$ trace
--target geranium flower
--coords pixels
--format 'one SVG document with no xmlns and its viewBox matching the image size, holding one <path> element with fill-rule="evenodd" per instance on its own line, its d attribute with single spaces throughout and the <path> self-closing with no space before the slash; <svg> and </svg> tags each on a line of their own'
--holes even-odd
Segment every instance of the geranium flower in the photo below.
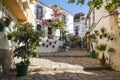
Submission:
<svg viewBox="0 0 120 80">
<path fill-rule="evenodd" d="M 42 26 L 43 25 L 47 24 L 47 20 L 46 19 L 42 19 L 41 22 Z"/>
</svg>

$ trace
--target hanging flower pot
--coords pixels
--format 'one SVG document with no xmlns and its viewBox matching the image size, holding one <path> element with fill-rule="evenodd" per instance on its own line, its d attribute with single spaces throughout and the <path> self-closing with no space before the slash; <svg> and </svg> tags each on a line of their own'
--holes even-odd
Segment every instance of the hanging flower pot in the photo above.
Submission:
<svg viewBox="0 0 120 80">
<path fill-rule="evenodd" d="M 97 56 L 96 52 L 94 51 L 96 50 L 92 50 L 90 53 L 90 57 L 92 58 L 96 58 Z"/>
<path fill-rule="evenodd" d="M 52 42 L 49 42 L 49 45 L 52 45 Z"/>
<path fill-rule="evenodd" d="M 1 33 L 4 29 L 4 27 L 2 26 L 0 26 L 0 31 Z"/>
<path fill-rule="evenodd" d="M 55 48 L 55 45 L 53 45 L 52 48 Z"/>
<path fill-rule="evenodd" d="M 103 35 L 99 35 L 99 38 L 102 39 L 103 37 Z"/>
</svg>

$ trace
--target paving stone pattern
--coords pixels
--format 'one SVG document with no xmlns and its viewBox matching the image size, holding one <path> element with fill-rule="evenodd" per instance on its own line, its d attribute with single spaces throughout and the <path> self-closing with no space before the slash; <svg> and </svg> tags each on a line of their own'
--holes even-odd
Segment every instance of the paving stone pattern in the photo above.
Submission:
<svg viewBox="0 0 120 80">
<path fill-rule="evenodd" d="M 99 60 L 97 59 L 92 58 L 88 57 L 88 54 L 84 51 L 77 51 L 79 50 L 73 51 L 73 50 L 71 51 L 55 53 L 46 53 L 42 54 L 41 52 L 41 57 L 39 58 L 32 58 L 31 60 L 31 64 L 29 68 L 29 72 L 27 76 L 23 77 L 15 77 L 14 75 L 8 78 L 10 79 L 7 80 L 120 80 L 120 72 L 115 71 L 111 70 L 106 70 L 101 67 L 104 67 L 99 64 Z M 84 70 L 84 68 L 99 68 L 97 67 L 101 68 L 98 70 Z"/>
</svg>

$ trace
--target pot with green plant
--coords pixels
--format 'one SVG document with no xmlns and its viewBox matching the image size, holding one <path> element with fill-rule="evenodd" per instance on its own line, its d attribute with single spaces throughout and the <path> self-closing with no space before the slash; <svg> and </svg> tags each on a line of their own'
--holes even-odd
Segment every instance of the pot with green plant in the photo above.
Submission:
<svg viewBox="0 0 120 80">
<path fill-rule="evenodd" d="M 50 47 L 52 44 L 52 42 L 49 42 Z"/>
<path fill-rule="evenodd" d="M 115 51 L 115 49 L 111 47 L 108 49 L 108 53 L 114 53 Z"/>
<path fill-rule="evenodd" d="M 6 14 L 6 15 L 0 18 L 0 32 L 4 31 L 5 26 L 6 27 L 10 27 L 9 26 L 12 20 L 11 16 L 8 14 Z"/>
<path fill-rule="evenodd" d="M 9 32 L 7 35 L 8 40 L 11 40 L 12 38 L 13 32 Z"/>
<path fill-rule="evenodd" d="M 111 41 L 115 39 L 115 35 L 111 33 L 111 35 L 109 32 L 108 36 L 108 40 L 112 40 Z"/>
<path fill-rule="evenodd" d="M 105 65 L 105 60 L 106 62 L 105 57 L 105 52 L 104 54 L 105 50 L 106 52 L 107 46 L 106 44 L 99 44 L 101 45 L 97 45 L 96 48 L 98 51 L 102 52 L 100 58 L 99 57 L 100 63 L 100 64 Z"/>
<path fill-rule="evenodd" d="M 103 27 L 100 29 L 102 34 L 106 32 L 106 29 Z"/>
<path fill-rule="evenodd" d="M 94 31 L 95 35 L 99 36 L 98 35 L 100 34 L 98 30 L 96 30 Z"/>
<path fill-rule="evenodd" d="M 96 52 L 97 51 L 93 50 L 89 52 L 90 54 L 91 59 L 92 58 L 96 58 L 97 56 Z"/>
<path fill-rule="evenodd" d="M 12 39 L 15 43 L 16 45 L 14 51 L 15 55 L 14 53 L 14 57 L 16 57 L 21 58 L 21 62 L 20 63 L 16 63 L 16 66 L 17 76 L 23 76 L 27 75 L 27 73 L 28 67 L 30 63 L 29 58 L 32 57 L 28 55 L 33 54 L 34 54 L 34 51 L 36 55 L 36 52 L 33 50 L 36 50 L 36 47 L 39 46 L 39 42 L 41 41 L 41 37 L 45 36 L 44 35 L 43 32 L 39 31 L 37 31 L 33 30 L 33 25 L 29 23 L 19 24 L 21 23 L 17 24 L 16 23 L 15 28 L 16 28 L 14 32 L 13 30 L 13 39 Z"/>
<path fill-rule="evenodd" d="M 88 31 L 85 33 L 86 35 L 90 34 L 90 31 Z"/>
</svg>

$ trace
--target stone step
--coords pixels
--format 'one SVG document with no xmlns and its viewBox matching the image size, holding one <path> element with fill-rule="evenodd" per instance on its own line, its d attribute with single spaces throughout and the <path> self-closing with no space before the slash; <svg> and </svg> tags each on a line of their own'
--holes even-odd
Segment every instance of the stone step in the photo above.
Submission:
<svg viewBox="0 0 120 80">
<path fill-rule="evenodd" d="M 104 66 L 102 67 L 85 67 L 84 70 L 98 70 L 96 71 L 101 70 L 114 70 L 110 67 L 106 67 Z"/>
<path fill-rule="evenodd" d="M 90 55 L 85 51 L 64 51 L 66 52 L 62 52 L 50 53 L 39 53 L 39 57 L 84 57 L 85 55 L 85 57 Z"/>
</svg>

